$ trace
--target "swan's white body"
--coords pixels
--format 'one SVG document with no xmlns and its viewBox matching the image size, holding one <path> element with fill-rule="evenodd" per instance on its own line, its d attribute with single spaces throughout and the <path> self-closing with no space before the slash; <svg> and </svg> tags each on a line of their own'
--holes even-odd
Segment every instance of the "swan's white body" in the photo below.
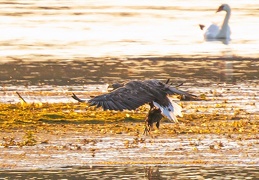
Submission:
<svg viewBox="0 0 259 180">
<path fill-rule="evenodd" d="M 230 40 L 230 35 L 231 33 L 229 25 L 228 25 L 231 13 L 231 9 L 230 9 L 229 5 L 225 4 L 223 4 L 218 8 L 219 9 L 215 12 L 226 11 L 226 15 L 224 19 L 223 23 L 220 27 L 215 24 L 211 24 L 207 29 L 204 35 L 204 38 L 207 40 L 217 40 L 217 39 L 221 40 L 223 39 Z M 201 29 L 203 28 L 202 25 L 200 25 Z"/>
</svg>

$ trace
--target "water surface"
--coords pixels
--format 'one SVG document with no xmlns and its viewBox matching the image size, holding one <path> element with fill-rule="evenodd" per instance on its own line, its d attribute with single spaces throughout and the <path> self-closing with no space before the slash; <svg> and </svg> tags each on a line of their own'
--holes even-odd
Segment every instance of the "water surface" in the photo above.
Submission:
<svg viewBox="0 0 259 180">
<path fill-rule="evenodd" d="M 214 13 L 220 4 L 217 0 L 206 1 L 204 0 L 188 0 L 181 2 L 173 0 L 160 1 L 156 0 L 151 2 L 146 0 L 125 2 L 120 0 L 106 1 L 101 0 L 97 1 L 86 1 L 76 0 L 72 3 L 69 1 L 48 1 L 22 0 L 9 2 L 5 1 L 1 2 L 0 23 L 1 32 L 0 53 L 1 61 L 8 61 L 13 58 L 23 59 L 24 58 L 33 61 L 43 60 L 47 56 L 53 59 L 60 59 L 75 60 L 81 57 L 120 57 L 161 56 L 196 57 L 234 57 L 238 56 L 247 57 L 258 57 L 259 47 L 259 37 L 257 33 L 259 30 L 258 22 L 259 10 L 258 11 L 259 3 L 257 0 L 244 1 L 238 1 L 228 0 L 223 2 L 229 4 L 232 9 L 232 15 L 230 21 L 230 25 L 232 33 L 231 42 L 227 45 L 219 41 L 211 42 L 204 42 L 202 33 L 198 26 L 199 23 L 207 25 L 213 22 L 221 24 L 226 12 Z"/>
<path fill-rule="evenodd" d="M 28 172 L 14 171 L 5 171 L 0 174 L 0 178 L 25 179 L 23 178 L 32 179 L 69 179 L 73 178 L 80 179 L 101 179 L 103 180 L 110 179 L 161 179 L 159 180 L 170 179 L 248 179 L 253 180 L 258 179 L 259 175 L 258 171 L 258 167 L 250 166 L 252 167 L 237 167 L 229 166 L 225 167 L 219 166 L 215 167 L 195 166 L 179 166 L 175 167 L 165 166 L 146 166 L 142 167 L 138 166 L 128 166 L 124 167 L 118 166 L 105 167 L 101 166 L 94 166 L 90 167 L 68 167 L 56 170 L 37 170 Z"/>
</svg>

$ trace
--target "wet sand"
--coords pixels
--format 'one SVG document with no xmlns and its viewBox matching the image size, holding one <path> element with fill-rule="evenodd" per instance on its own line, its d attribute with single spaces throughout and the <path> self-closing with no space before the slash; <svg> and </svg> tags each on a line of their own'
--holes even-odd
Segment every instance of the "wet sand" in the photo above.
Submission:
<svg viewBox="0 0 259 180">
<path fill-rule="evenodd" d="M 159 133 L 153 132 L 153 137 L 149 137 L 134 135 L 131 133 L 114 134 L 108 131 L 107 133 L 79 132 L 75 129 L 83 128 L 83 126 L 74 127 L 66 126 L 62 133 L 58 130 L 56 134 L 53 132 L 49 134 L 44 132 L 40 132 L 36 134 L 37 138 L 43 141 L 33 146 L 25 146 L 21 147 L 17 146 L 1 147 L 1 169 L 16 169 L 20 170 L 47 169 L 59 168 L 71 166 L 76 166 L 117 165 L 165 165 L 174 166 L 185 165 L 234 166 L 258 166 L 259 161 L 258 152 L 258 134 L 253 134 L 249 135 L 243 134 L 224 135 L 216 134 L 195 134 L 191 133 L 185 134 L 166 134 L 174 126 L 166 124 Z M 129 128 L 134 129 L 135 126 L 139 126 L 139 124 L 128 124 L 127 122 L 123 128 Z M 17 133 L 11 135 L 16 140 L 25 135 L 22 133 Z M 2 138 L 10 136 L 8 133 L 2 133 Z M 60 129 L 58 125 L 56 129 Z"/>
<path fill-rule="evenodd" d="M 33 58 L 21 56 L 18 58 L 9 57 L 7 62 L 0 62 L 0 74 L 2 89 L 3 91 L 10 86 L 18 86 L 17 91 L 28 91 L 27 86 L 40 87 L 44 87 L 49 85 L 56 86 L 81 86 L 81 88 L 87 85 L 98 84 L 102 84 L 120 82 L 137 79 L 155 79 L 166 80 L 170 78 L 174 84 L 179 84 L 183 82 L 184 84 L 193 83 L 194 87 L 207 85 L 208 86 L 214 83 L 226 83 L 233 84 L 258 82 L 259 76 L 259 62 L 258 58 L 244 58 L 240 57 L 226 58 L 217 58 L 209 57 L 194 58 L 170 57 L 122 58 L 111 57 L 109 58 L 78 58 L 68 59 L 49 56 L 41 56 Z M 56 87 L 48 87 L 49 91 Z"/>
</svg>

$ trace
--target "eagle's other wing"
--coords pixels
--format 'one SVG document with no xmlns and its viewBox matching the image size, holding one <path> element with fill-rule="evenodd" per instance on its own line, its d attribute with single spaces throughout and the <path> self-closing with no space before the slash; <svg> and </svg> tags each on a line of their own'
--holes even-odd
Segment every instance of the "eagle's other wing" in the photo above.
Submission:
<svg viewBox="0 0 259 180">
<path fill-rule="evenodd" d="M 195 99 L 198 97 L 187 92 L 183 91 L 171 86 L 168 86 L 167 89 L 166 93 L 167 92 L 169 94 L 176 94 L 183 95 L 190 98 L 191 99 Z"/>
</svg>

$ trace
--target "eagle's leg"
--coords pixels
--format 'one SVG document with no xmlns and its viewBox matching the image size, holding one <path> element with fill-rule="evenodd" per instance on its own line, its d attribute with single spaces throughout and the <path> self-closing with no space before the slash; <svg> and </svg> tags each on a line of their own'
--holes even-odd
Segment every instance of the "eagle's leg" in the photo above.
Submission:
<svg viewBox="0 0 259 180">
<path fill-rule="evenodd" d="M 160 125 L 160 120 L 156 122 L 156 126 L 158 130 Z"/>
<path fill-rule="evenodd" d="M 148 121 L 148 114 L 147 117 L 145 119 L 145 127 L 143 135 L 148 135 L 150 133 L 151 127 Z"/>
</svg>

